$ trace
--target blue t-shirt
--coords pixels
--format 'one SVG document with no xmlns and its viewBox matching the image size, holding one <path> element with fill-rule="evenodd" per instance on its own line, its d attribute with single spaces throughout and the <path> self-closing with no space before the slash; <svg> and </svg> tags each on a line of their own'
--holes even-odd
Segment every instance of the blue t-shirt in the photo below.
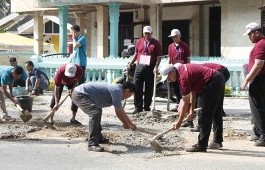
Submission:
<svg viewBox="0 0 265 170">
<path fill-rule="evenodd" d="M 76 42 L 79 42 L 81 46 L 78 48 L 74 48 L 74 51 L 75 55 L 73 59 L 72 58 L 72 63 L 78 64 L 78 65 L 86 68 L 87 64 L 87 59 L 86 55 L 87 47 L 87 40 L 85 36 L 83 35 L 79 35 L 76 40 Z"/>
<path fill-rule="evenodd" d="M 8 85 L 12 83 L 13 83 L 14 79 L 12 75 L 12 70 L 15 68 L 11 66 L 0 66 L 0 86 L 4 85 Z M 28 79 L 27 78 L 27 75 L 25 71 L 23 69 L 22 77 L 20 77 L 24 80 Z"/>
<path fill-rule="evenodd" d="M 118 84 L 112 84 L 104 82 L 86 82 L 88 83 L 84 83 L 74 88 L 76 89 L 73 89 L 77 92 L 82 93 L 88 96 L 94 103 L 97 107 L 101 108 L 108 107 L 112 105 L 116 108 L 122 108 L 122 102 L 121 104 L 122 98 L 122 85 Z"/>
</svg>

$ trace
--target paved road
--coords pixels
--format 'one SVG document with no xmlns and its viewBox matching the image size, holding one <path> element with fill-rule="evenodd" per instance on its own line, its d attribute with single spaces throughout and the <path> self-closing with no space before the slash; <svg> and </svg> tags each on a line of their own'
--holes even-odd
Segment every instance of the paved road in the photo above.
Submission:
<svg viewBox="0 0 265 170">
<path fill-rule="evenodd" d="M 154 154 L 152 157 L 145 157 L 144 154 L 115 154 L 106 152 L 102 153 L 87 152 L 86 142 L 82 139 L 72 139 L 51 137 L 38 140 L 0 140 L 0 170 L 14 170 L 18 169 L 25 170 L 43 170 L 59 170 L 105 169 L 133 170 L 138 169 L 148 170 L 175 169 L 185 169 L 208 170 L 219 169 L 247 170 L 251 169 L 259 170 L 263 170 L 264 168 L 265 147 L 260 148 L 254 147 L 252 142 L 244 140 L 238 140 L 224 141 L 224 150 L 210 150 L 206 153 L 187 153 L 184 151 L 176 152 L 172 155 L 164 156 Z M 225 99 L 224 106 L 225 110 L 228 115 L 239 114 L 250 114 L 248 101 L 244 99 L 230 99 Z M 233 128 L 249 131 L 251 130 L 251 126 L 243 124 Z M 162 102 L 164 104 L 158 103 L 158 105 L 161 109 L 166 108 L 166 104 Z M 127 107 L 130 111 L 133 107 L 129 99 Z M 64 120 L 69 120 L 69 115 L 62 114 L 60 117 L 68 117 Z M 83 123 L 87 122 L 87 118 Z M 189 140 L 188 135 L 186 140 Z"/>
</svg>

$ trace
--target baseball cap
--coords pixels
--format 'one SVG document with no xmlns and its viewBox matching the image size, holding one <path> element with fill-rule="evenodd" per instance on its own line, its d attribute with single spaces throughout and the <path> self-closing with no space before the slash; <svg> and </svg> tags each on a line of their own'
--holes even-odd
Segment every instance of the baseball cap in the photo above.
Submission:
<svg viewBox="0 0 265 170">
<path fill-rule="evenodd" d="M 171 29 L 171 34 L 167 37 L 173 37 L 177 35 L 181 35 L 180 31 L 177 29 L 173 29 L 172 31 Z"/>
<path fill-rule="evenodd" d="M 174 66 L 172 64 L 169 64 L 162 66 L 159 70 L 160 75 L 162 75 L 162 79 L 161 80 L 162 82 L 166 80 L 168 76 L 169 73 L 173 70 Z"/>
<path fill-rule="evenodd" d="M 75 64 L 71 63 L 68 63 L 65 68 L 65 76 L 70 77 L 74 77 L 77 69 Z"/>
<path fill-rule="evenodd" d="M 152 33 L 152 28 L 149 26 L 145 26 L 143 29 L 143 33 Z"/>
<path fill-rule="evenodd" d="M 261 26 L 255 22 L 252 22 L 246 25 L 246 31 L 243 35 L 243 36 L 247 35 L 252 31 L 254 31 L 261 28 Z"/>
</svg>

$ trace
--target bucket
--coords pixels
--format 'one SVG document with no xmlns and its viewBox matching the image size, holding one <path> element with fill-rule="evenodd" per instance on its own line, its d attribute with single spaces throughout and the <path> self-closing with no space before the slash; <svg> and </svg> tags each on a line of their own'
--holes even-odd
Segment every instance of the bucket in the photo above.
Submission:
<svg viewBox="0 0 265 170">
<path fill-rule="evenodd" d="M 25 87 L 13 87 L 13 91 L 12 92 L 13 96 L 27 95 L 28 93 L 25 89 Z"/>
<path fill-rule="evenodd" d="M 20 105 L 23 110 L 28 110 L 30 113 L 32 110 L 33 102 L 33 98 L 27 95 L 19 95 L 21 96 L 16 96 L 16 100 L 18 101 Z"/>
</svg>

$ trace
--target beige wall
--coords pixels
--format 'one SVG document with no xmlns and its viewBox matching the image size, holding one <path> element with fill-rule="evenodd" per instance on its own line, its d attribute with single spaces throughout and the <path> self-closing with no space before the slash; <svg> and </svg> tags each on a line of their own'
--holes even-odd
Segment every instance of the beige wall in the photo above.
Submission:
<svg viewBox="0 0 265 170">
<path fill-rule="evenodd" d="M 221 53 L 223 57 L 230 58 L 248 58 L 249 53 L 253 45 L 249 40 L 247 36 L 241 36 L 245 33 L 245 25 L 251 22 L 255 22 L 260 23 L 260 15 L 261 11 L 257 8 L 260 7 L 262 2 L 259 0 L 236 0 L 238 1 L 232 0 L 221 0 L 222 11 L 221 22 Z"/>
</svg>

